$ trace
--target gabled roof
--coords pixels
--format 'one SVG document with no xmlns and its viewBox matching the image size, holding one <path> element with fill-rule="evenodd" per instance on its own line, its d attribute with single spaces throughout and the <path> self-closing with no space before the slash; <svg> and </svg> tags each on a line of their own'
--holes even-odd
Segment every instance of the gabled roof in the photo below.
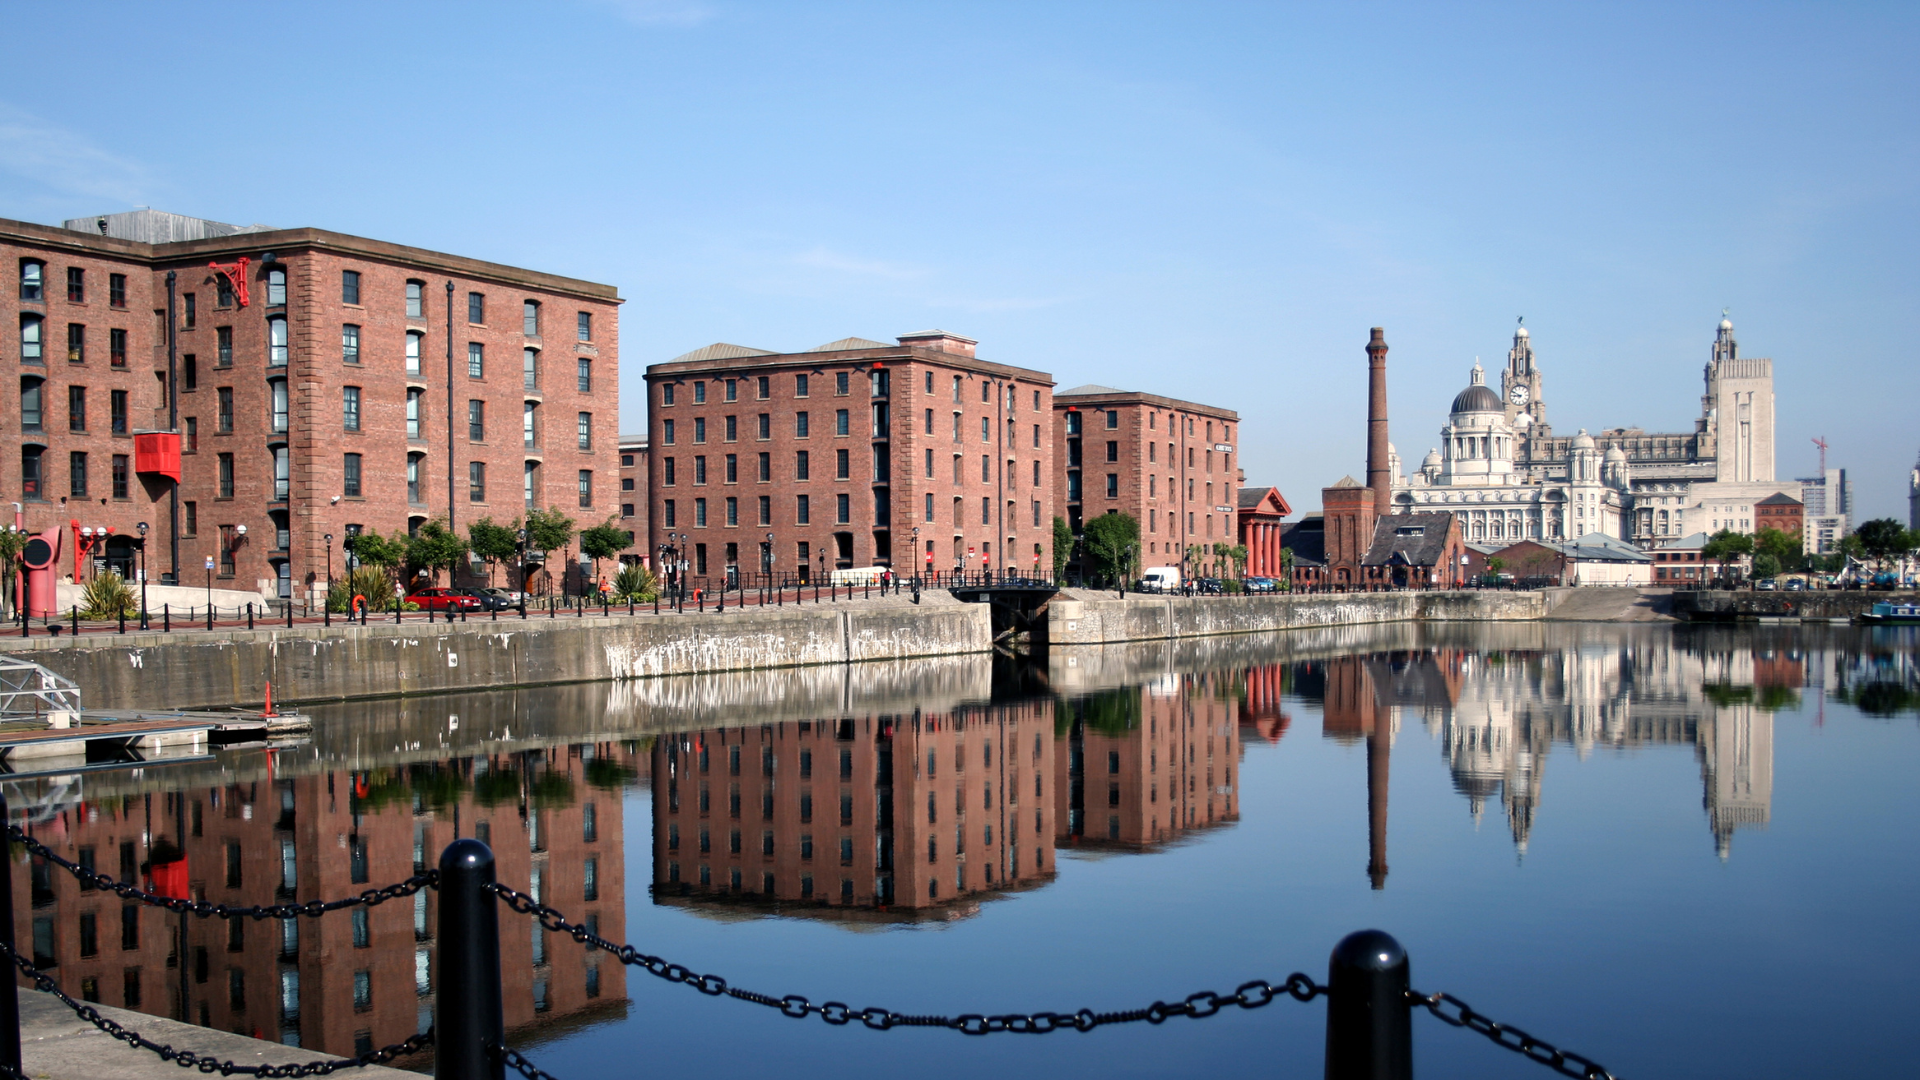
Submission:
<svg viewBox="0 0 1920 1080">
<path fill-rule="evenodd" d="M 1350 475 L 1346 475 L 1329 487 L 1335 488 L 1353 488 L 1362 486 Z"/>
<path fill-rule="evenodd" d="M 1801 500 L 1795 499 L 1785 493 L 1776 493 L 1759 501 L 1756 505 L 1804 505 Z"/>
<path fill-rule="evenodd" d="M 1238 510 L 1271 513 L 1283 518 L 1291 515 L 1292 509 L 1278 489 L 1271 486 L 1243 486 L 1237 491 Z"/>
<path fill-rule="evenodd" d="M 675 357 L 670 363 L 696 362 L 770 355 L 774 355 L 772 351 L 724 343 L 716 343 Z"/>
<path fill-rule="evenodd" d="M 1709 535 L 1703 531 L 1658 545 L 1662 549 L 1696 549 L 1703 548 L 1710 539 Z"/>
<path fill-rule="evenodd" d="M 820 352 L 885 348 L 896 348 L 896 345 L 857 337 L 848 337 L 812 348 L 807 352 Z"/>
<path fill-rule="evenodd" d="M 1574 541 L 1560 545 L 1561 550 L 1571 559 L 1590 562 L 1652 562 L 1651 556 L 1625 542 L 1598 532 L 1583 535 Z"/>
<path fill-rule="evenodd" d="M 1377 519 L 1372 543 L 1362 561 L 1363 566 L 1400 565 L 1434 567 L 1445 557 L 1449 531 L 1455 524 L 1454 516 L 1449 512 L 1384 515 Z"/>
</svg>

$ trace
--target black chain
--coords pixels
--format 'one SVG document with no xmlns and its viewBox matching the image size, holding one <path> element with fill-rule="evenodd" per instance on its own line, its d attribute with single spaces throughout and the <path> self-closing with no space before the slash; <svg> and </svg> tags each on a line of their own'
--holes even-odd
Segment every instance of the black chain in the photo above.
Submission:
<svg viewBox="0 0 1920 1080">
<path fill-rule="evenodd" d="M 282 1065 L 243 1065 L 154 1042 L 139 1033 L 103 1016 L 89 1005 L 76 1001 L 60 989 L 56 982 L 0 941 L 0 949 L 39 990 L 50 994 L 65 1004 L 81 1018 L 112 1038 L 155 1053 L 163 1060 L 204 1073 L 234 1074 L 272 1078 L 292 1078 L 329 1075 L 337 1071 L 385 1063 L 433 1046 L 434 1036 L 432 1031 L 347 1059 L 324 1060 Z"/>
<path fill-rule="evenodd" d="M 639 967 L 666 981 L 686 984 L 710 996 L 726 996 L 776 1009 L 797 1020 L 816 1014 L 826 1023 L 838 1026 L 857 1021 L 876 1031 L 899 1027 L 941 1027 L 976 1036 L 1001 1032 L 1044 1034 L 1064 1029 L 1086 1032 L 1105 1025 L 1146 1021 L 1156 1025 L 1176 1015 L 1199 1019 L 1211 1016 L 1228 1004 L 1247 1009 L 1262 1007 L 1283 993 L 1305 1003 L 1326 991 L 1305 974 L 1295 972 L 1278 985 L 1258 980 L 1247 982 L 1228 996 L 1205 990 L 1173 1003 L 1158 1001 L 1143 1009 L 1101 1013 L 1086 1009 L 1071 1013 L 1042 1012 L 1025 1014 L 939 1016 L 902 1014 L 876 1007 L 857 1009 L 836 1001 L 817 1005 L 799 994 L 776 997 L 734 987 L 718 976 L 697 974 L 682 966 L 604 939 L 566 920 L 561 913 L 497 882 L 488 887 L 517 912 L 534 916 L 546 929 L 572 937 L 574 941 L 616 956 L 624 964 Z"/>
<path fill-rule="evenodd" d="M 203 918 L 289 919 L 301 916 L 318 917 L 329 912 L 357 906 L 373 907 L 388 900 L 409 896 L 424 888 L 438 888 L 438 870 L 431 870 L 402 882 L 337 900 L 255 906 L 232 906 L 158 895 L 79 865 L 63 857 L 29 835 L 18 826 L 8 825 L 8 832 L 12 839 L 23 844 L 27 850 L 66 870 L 84 883 L 127 899 Z"/>
<path fill-rule="evenodd" d="M 522 1055 L 510 1049 L 496 1046 L 493 1051 L 505 1065 L 513 1069 L 527 1080 L 558 1080 L 553 1075 L 543 1071 Z"/>
<path fill-rule="evenodd" d="M 1463 1001 L 1447 993 L 1423 994 L 1408 990 L 1408 1001 L 1425 1008 L 1434 1016 L 1451 1026 L 1468 1028 L 1485 1036 L 1504 1048 L 1520 1054 L 1563 1075 L 1588 1080 L 1619 1080 L 1615 1075 L 1589 1058 L 1557 1047 L 1509 1025 L 1500 1024 L 1475 1011 Z M 1455 1010 L 1452 1015 L 1442 1010 L 1445 1005 Z"/>
</svg>

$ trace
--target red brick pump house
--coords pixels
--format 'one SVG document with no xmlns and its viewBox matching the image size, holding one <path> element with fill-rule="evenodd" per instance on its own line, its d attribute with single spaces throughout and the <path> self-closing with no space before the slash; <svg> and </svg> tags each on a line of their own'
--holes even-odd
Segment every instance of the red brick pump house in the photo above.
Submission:
<svg viewBox="0 0 1920 1080">
<path fill-rule="evenodd" d="M 654 556 L 672 546 L 695 587 L 776 577 L 809 581 L 835 569 L 889 567 L 896 573 L 1051 569 L 1053 485 L 1053 380 L 1045 373 L 981 360 L 974 340 L 938 330 L 898 337 L 896 345 L 853 337 L 792 354 L 717 343 L 648 368 L 647 545 Z"/>
<path fill-rule="evenodd" d="M 343 540 L 360 529 L 410 530 L 437 515 L 459 530 L 483 515 L 505 525 L 532 507 L 558 507 L 585 526 L 617 514 L 618 297 L 614 287 L 313 228 L 236 227 L 147 209 L 47 226 L 0 219 L 0 317 L 18 384 L 0 396 L 0 427 L 16 436 L 16 448 L 0 456 L 0 483 L 32 532 L 70 522 L 113 530 L 109 540 L 90 554 L 131 578 L 139 522 L 149 524 L 145 561 L 153 581 L 201 582 L 210 558 L 215 586 L 315 600 L 343 564 Z"/>
</svg>

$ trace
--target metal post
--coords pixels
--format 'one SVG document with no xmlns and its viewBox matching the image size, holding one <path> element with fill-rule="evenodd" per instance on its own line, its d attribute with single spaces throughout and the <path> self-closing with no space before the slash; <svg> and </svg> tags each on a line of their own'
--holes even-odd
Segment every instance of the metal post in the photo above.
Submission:
<svg viewBox="0 0 1920 1080">
<path fill-rule="evenodd" d="M 1349 935 L 1334 947 L 1329 964 L 1325 1068 L 1325 1080 L 1412 1080 L 1412 1040 L 1409 960 L 1403 948 L 1391 935 L 1379 930 L 1362 930 Z"/>
<path fill-rule="evenodd" d="M 495 857 L 487 845 L 473 838 L 455 840 L 443 851 L 439 864 L 439 922 L 435 962 L 435 1076 L 465 1080 L 504 1080 L 504 1061 L 496 1051 L 504 1045 L 497 897 L 487 888 L 495 882 Z"/>
<path fill-rule="evenodd" d="M 171 629 L 170 618 L 170 604 L 163 604 L 163 632 L 170 633 Z"/>
<path fill-rule="evenodd" d="M 73 605 L 71 615 L 72 633 L 76 638 L 80 631 L 77 605 Z"/>
<path fill-rule="evenodd" d="M 19 1030 L 18 979 L 17 970 L 8 972 L 0 987 L 0 1067 L 12 1070 L 13 1075 L 26 1076 L 21 1066 L 21 1046 Z M 6 851 L 0 851 L 0 942 L 10 954 L 15 947 L 13 901 L 11 844 Z M 0 827 L 10 823 L 10 814 L 4 795 L 0 792 Z M 7 966 L 13 967 L 10 958 Z"/>
<path fill-rule="evenodd" d="M 254 604 L 250 602 L 247 606 L 248 627 L 249 631 L 255 629 Z"/>
<path fill-rule="evenodd" d="M 293 626 L 293 610 L 291 598 L 289 598 L 285 604 L 286 612 L 286 627 L 290 630 Z"/>
</svg>

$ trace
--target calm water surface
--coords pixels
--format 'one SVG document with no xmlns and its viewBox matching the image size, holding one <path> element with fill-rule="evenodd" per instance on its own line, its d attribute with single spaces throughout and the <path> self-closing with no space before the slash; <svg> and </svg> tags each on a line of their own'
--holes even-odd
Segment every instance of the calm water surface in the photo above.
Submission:
<svg viewBox="0 0 1920 1080">
<path fill-rule="evenodd" d="M 67 857 L 230 904 L 335 897 L 408 877 L 457 835 L 484 838 L 498 851 L 502 878 L 617 939 L 756 990 L 924 1013 L 1121 1009 L 1303 970 L 1321 979 L 1332 943 L 1354 928 L 1386 928 L 1409 948 L 1416 988 L 1451 991 L 1489 1014 L 1592 1056 L 1626 1077 L 1876 1075 L 1909 1069 L 1920 876 L 1920 677 L 1913 629 L 1521 626 L 1387 627 L 1058 652 L 1041 668 L 956 659 L 326 706 L 308 743 L 126 771 L 8 782 L 15 817 Z M 510 1041 L 563 1080 L 621 1075 L 948 1076 L 1319 1074 L 1324 1005 L 1278 1001 L 1263 1010 L 1040 1038 L 826 1027 L 635 974 L 502 913 Z M 88 891 L 15 852 L 16 933 L 75 995 L 342 1054 L 399 1040 L 431 1022 L 434 898 L 291 924 L 185 920 Z M 1533 1077 L 1548 1072 L 1422 1015 L 1415 1022 L 1420 1076 Z"/>
</svg>

